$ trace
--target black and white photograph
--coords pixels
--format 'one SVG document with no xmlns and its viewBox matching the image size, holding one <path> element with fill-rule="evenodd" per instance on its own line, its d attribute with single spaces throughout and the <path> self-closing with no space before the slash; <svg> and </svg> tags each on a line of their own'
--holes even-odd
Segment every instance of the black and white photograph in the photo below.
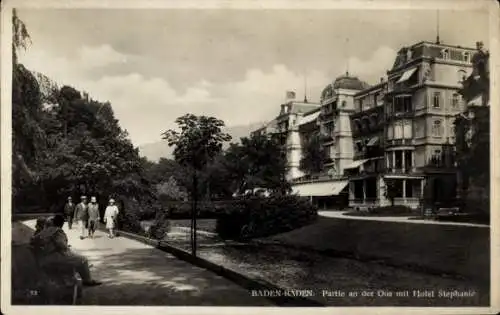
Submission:
<svg viewBox="0 0 500 315">
<path fill-rule="evenodd" d="M 59 2 L 52 6 L 20 1 L 2 2 L 2 314 L 21 314 L 24 306 L 33 311 L 51 306 L 61 313 L 90 306 L 137 307 L 193 307 L 195 313 L 231 306 L 258 313 L 269 308 L 310 312 L 348 307 L 401 307 L 434 311 L 469 309 L 471 314 L 496 312 L 494 261 L 499 239 L 495 233 L 495 180 L 494 107 L 499 105 L 494 86 L 498 53 L 498 1 L 406 1 L 402 7 L 380 1 L 355 1 L 349 6 L 335 6 L 335 1 L 270 5 L 263 2 L 218 2 L 149 6 L 147 1 L 120 6 L 120 0 L 105 6 L 89 1 Z"/>
</svg>

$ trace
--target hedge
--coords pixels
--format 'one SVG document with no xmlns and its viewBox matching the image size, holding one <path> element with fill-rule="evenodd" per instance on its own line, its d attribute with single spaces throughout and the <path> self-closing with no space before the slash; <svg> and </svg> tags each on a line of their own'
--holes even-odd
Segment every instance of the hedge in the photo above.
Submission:
<svg viewBox="0 0 500 315">
<path fill-rule="evenodd" d="M 208 202 L 204 201 L 197 204 L 197 218 L 210 219 L 214 219 L 218 217 L 219 213 L 223 213 L 225 208 L 231 208 L 235 202 L 234 200 L 229 200 L 227 201 L 220 201 Z M 163 204 L 163 206 L 167 213 L 167 217 L 171 219 L 191 219 L 192 203 L 190 202 L 179 201 L 177 202 L 167 202 Z"/>
<path fill-rule="evenodd" d="M 240 199 L 232 203 L 230 207 L 225 207 L 223 212 L 219 213 L 216 223 L 216 231 L 219 236 L 224 239 L 230 239 L 244 241 L 252 238 L 268 236 L 289 231 L 306 225 L 314 221 L 317 216 L 317 208 L 311 204 L 307 198 L 303 198 L 293 195 L 287 196 L 273 196 L 268 198 L 258 197 L 251 197 Z"/>
</svg>

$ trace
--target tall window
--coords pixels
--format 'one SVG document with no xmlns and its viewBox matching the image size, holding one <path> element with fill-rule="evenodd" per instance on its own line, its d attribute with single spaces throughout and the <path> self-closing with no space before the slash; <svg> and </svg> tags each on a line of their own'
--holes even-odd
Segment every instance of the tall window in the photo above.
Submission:
<svg viewBox="0 0 500 315">
<path fill-rule="evenodd" d="M 416 137 L 421 137 L 422 135 L 422 131 L 423 131 L 420 124 L 417 122 L 415 122 L 415 133 Z"/>
<path fill-rule="evenodd" d="M 361 98 L 358 102 L 358 111 L 362 111 L 363 107 L 363 102 Z"/>
<path fill-rule="evenodd" d="M 404 99 L 403 97 L 403 102 L 404 112 L 408 113 L 412 111 L 412 106 L 411 97 L 405 97 Z"/>
<path fill-rule="evenodd" d="M 459 69 L 461 70 L 458 70 L 457 74 L 458 82 L 461 83 L 464 81 L 465 81 L 466 77 L 466 71 L 463 69 Z"/>
<path fill-rule="evenodd" d="M 406 139 L 411 139 L 413 138 L 412 125 L 411 121 L 404 121 L 403 124 L 403 138 Z"/>
<path fill-rule="evenodd" d="M 450 127 L 449 134 L 450 138 L 454 138 L 455 136 L 455 125 L 453 124 L 452 123 Z"/>
<path fill-rule="evenodd" d="M 441 150 L 434 150 L 432 154 L 431 161 L 431 163 L 435 166 L 441 166 L 442 164 L 442 157 Z"/>
<path fill-rule="evenodd" d="M 393 127 L 394 129 L 393 125 L 389 125 L 389 127 L 387 129 L 387 138 L 391 140 L 394 138 L 394 131 Z"/>
<path fill-rule="evenodd" d="M 442 137 L 443 131 L 442 121 L 440 120 L 436 120 L 433 122 L 432 129 L 432 136 L 437 137 Z"/>
<path fill-rule="evenodd" d="M 452 106 L 455 110 L 459 105 L 459 97 L 458 93 L 454 93 L 452 96 Z"/>
<path fill-rule="evenodd" d="M 434 108 L 438 108 L 440 107 L 441 93 L 439 92 L 434 92 L 433 97 L 433 106 Z"/>
</svg>

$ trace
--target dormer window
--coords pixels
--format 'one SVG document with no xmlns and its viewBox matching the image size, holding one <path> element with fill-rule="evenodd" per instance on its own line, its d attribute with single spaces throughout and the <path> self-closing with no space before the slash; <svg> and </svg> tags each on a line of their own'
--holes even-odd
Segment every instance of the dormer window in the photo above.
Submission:
<svg viewBox="0 0 500 315">
<path fill-rule="evenodd" d="M 470 62 L 470 53 L 468 52 L 463 52 L 463 61 L 464 61 L 468 63 Z"/>
<path fill-rule="evenodd" d="M 448 49 L 444 49 L 440 51 L 442 52 L 441 53 L 440 55 L 441 59 L 449 59 L 449 53 Z"/>
<path fill-rule="evenodd" d="M 406 53 L 406 61 L 408 62 L 412 60 L 413 55 L 413 51 L 410 49 L 408 49 Z"/>
<path fill-rule="evenodd" d="M 461 69 L 459 70 L 458 70 L 457 74 L 458 78 L 458 82 L 461 83 L 464 81 L 465 81 L 466 77 L 466 71 L 462 69 Z"/>
</svg>

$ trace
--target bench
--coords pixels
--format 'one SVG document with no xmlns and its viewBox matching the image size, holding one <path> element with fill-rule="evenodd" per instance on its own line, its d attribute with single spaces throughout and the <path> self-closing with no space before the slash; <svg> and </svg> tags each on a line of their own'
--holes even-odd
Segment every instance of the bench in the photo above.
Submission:
<svg viewBox="0 0 500 315">
<path fill-rule="evenodd" d="M 44 266 L 41 264 L 42 256 L 34 246 L 30 246 L 32 252 L 34 256 L 42 276 L 45 278 L 47 286 L 45 286 L 47 303 L 50 304 L 57 304 L 61 302 L 73 305 L 77 304 L 82 295 L 82 280 L 81 278 L 72 265 L 65 263 L 51 263 L 50 266 Z"/>
<path fill-rule="evenodd" d="M 28 244 L 13 245 L 12 258 L 12 288 L 13 292 L 12 299 L 12 304 L 33 305 L 76 305 L 81 300 L 82 294 L 82 281 L 71 265 L 64 264 L 52 265 L 48 268 L 42 265 L 40 255 L 34 247 Z"/>
</svg>

